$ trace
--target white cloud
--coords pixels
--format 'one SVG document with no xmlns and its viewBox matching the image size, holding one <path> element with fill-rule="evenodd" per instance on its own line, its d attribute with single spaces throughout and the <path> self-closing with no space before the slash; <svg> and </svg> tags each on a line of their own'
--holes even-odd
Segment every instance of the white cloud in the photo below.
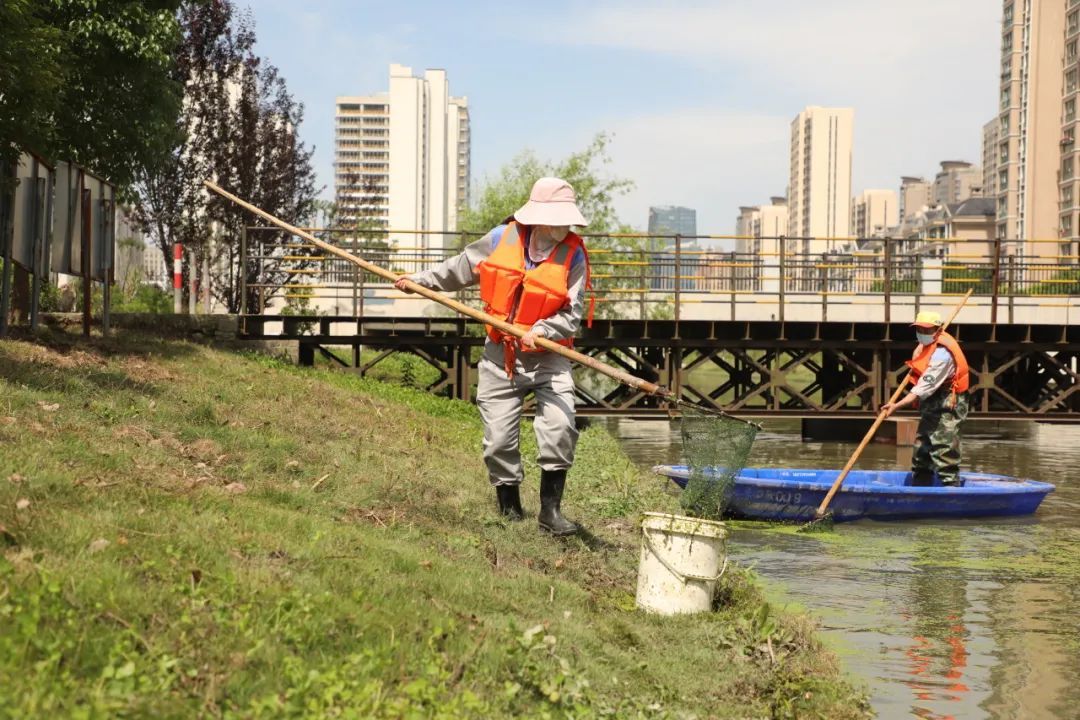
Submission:
<svg viewBox="0 0 1080 720">
<path fill-rule="evenodd" d="M 567 44 L 596 45 L 659 53 L 685 58 L 722 72 L 733 67 L 818 90 L 847 88 L 861 80 L 872 80 L 868 88 L 881 87 L 893 80 L 923 83 L 931 76 L 915 76 L 903 70 L 933 67 L 936 75 L 971 72 L 963 62 L 965 52 L 979 50 L 988 44 L 996 48 L 1001 6 L 987 0 L 909 0 L 901 3 L 878 0 L 777 0 L 768 3 L 729 1 L 721 4 L 629 4 L 584 6 L 566 22 L 575 32 L 559 35 Z M 946 56 L 947 65 L 935 65 L 938 54 Z"/>
</svg>

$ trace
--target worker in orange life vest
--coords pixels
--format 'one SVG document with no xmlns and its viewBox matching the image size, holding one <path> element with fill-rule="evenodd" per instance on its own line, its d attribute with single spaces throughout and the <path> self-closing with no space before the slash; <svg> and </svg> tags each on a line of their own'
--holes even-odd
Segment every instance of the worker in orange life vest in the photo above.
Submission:
<svg viewBox="0 0 1080 720">
<path fill-rule="evenodd" d="M 932 485 L 935 472 L 943 485 L 956 486 L 960 485 L 960 425 L 967 417 L 969 406 L 968 393 L 970 378 L 968 364 L 957 340 L 943 330 L 941 316 L 936 312 L 919 312 L 913 325 L 919 342 L 908 364 L 914 383 L 910 393 L 896 403 L 886 403 L 883 408 L 887 415 L 898 409 L 919 402 L 920 416 L 912 462 L 912 485 Z"/>
<path fill-rule="evenodd" d="M 500 512 L 511 520 L 523 519 L 519 488 L 524 476 L 519 447 L 521 413 L 525 396 L 532 391 L 536 398 L 535 430 L 541 467 L 539 528 L 558 536 L 575 534 L 579 528 L 560 514 L 567 472 L 573 462 L 578 433 L 575 426 L 574 389 L 570 361 L 535 345 L 539 336 L 569 346 L 580 325 L 589 278 L 587 257 L 582 239 L 569 228 L 588 224 L 576 204 L 576 196 L 570 184 L 557 178 L 542 178 L 533 185 L 528 202 L 506 220 L 457 255 L 432 268 L 409 275 L 407 279 L 428 288 L 451 292 L 478 283 L 486 312 L 527 331 L 520 340 L 490 327 L 479 367 L 477 403 L 484 425 L 483 453 L 490 481 L 495 488 Z M 403 280 L 397 281 L 397 289 L 406 290 Z"/>
</svg>

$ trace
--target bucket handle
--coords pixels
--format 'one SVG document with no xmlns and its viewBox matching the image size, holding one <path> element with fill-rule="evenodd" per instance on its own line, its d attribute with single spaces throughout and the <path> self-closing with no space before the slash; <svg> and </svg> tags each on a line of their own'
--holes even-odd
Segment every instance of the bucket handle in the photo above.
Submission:
<svg viewBox="0 0 1080 720">
<path fill-rule="evenodd" d="M 667 570 L 680 579 L 684 584 L 691 580 L 709 583 L 718 581 L 723 576 L 726 571 L 728 560 L 726 549 L 726 540 L 724 543 L 724 561 L 719 573 L 713 577 L 684 573 L 678 570 L 667 562 L 654 544 L 650 535 L 647 531 L 642 533 L 646 544 L 652 552 L 653 555 Z"/>
</svg>

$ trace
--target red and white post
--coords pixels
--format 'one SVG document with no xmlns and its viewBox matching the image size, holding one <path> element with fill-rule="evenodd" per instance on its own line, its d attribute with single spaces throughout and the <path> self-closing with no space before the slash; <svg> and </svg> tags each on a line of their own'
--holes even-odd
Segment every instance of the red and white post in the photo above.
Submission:
<svg viewBox="0 0 1080 720">
<path fill-rule="evenodd" d="M 174 314 L 180 314 L 183 312 L 182 269 L 183 248 L 181 243 L 175 243 L 173 249 L 173 278 L 174 300 Z"/>
</svg>

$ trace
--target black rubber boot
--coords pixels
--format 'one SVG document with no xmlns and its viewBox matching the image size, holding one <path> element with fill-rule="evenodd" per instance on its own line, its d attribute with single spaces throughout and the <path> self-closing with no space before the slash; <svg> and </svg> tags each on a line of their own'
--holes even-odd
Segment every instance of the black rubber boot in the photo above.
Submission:
<svg viewBox="0 0 1080 720">
<path fill-rule="evenodd" d="M 934 483 L 934 475 L 933 471 L 920 470 L 912 473 L 911 486 L 924 487 L 932 486 Z"/>
<path fill-rule="evenodd" d="M 549 471 L 543 470 L 541 476 L 540 492 L 541 508 L 538 518 L 539 528 L 556 536 L 565 536 L 577 533 L 578 526 L 562 517 L 560 509 L 567 472 L 566 470 Z"/>
<path fill-rule="evenodd" d="M 524 514 L 521 506 L 520 499 L 519 485 L 515 484 L 509 485 L 496 485 L 496 487 L 499 509 L 500 513 L 507 518 L 514 521 L 519 521 L 523 519 Z"/>
</svg>

